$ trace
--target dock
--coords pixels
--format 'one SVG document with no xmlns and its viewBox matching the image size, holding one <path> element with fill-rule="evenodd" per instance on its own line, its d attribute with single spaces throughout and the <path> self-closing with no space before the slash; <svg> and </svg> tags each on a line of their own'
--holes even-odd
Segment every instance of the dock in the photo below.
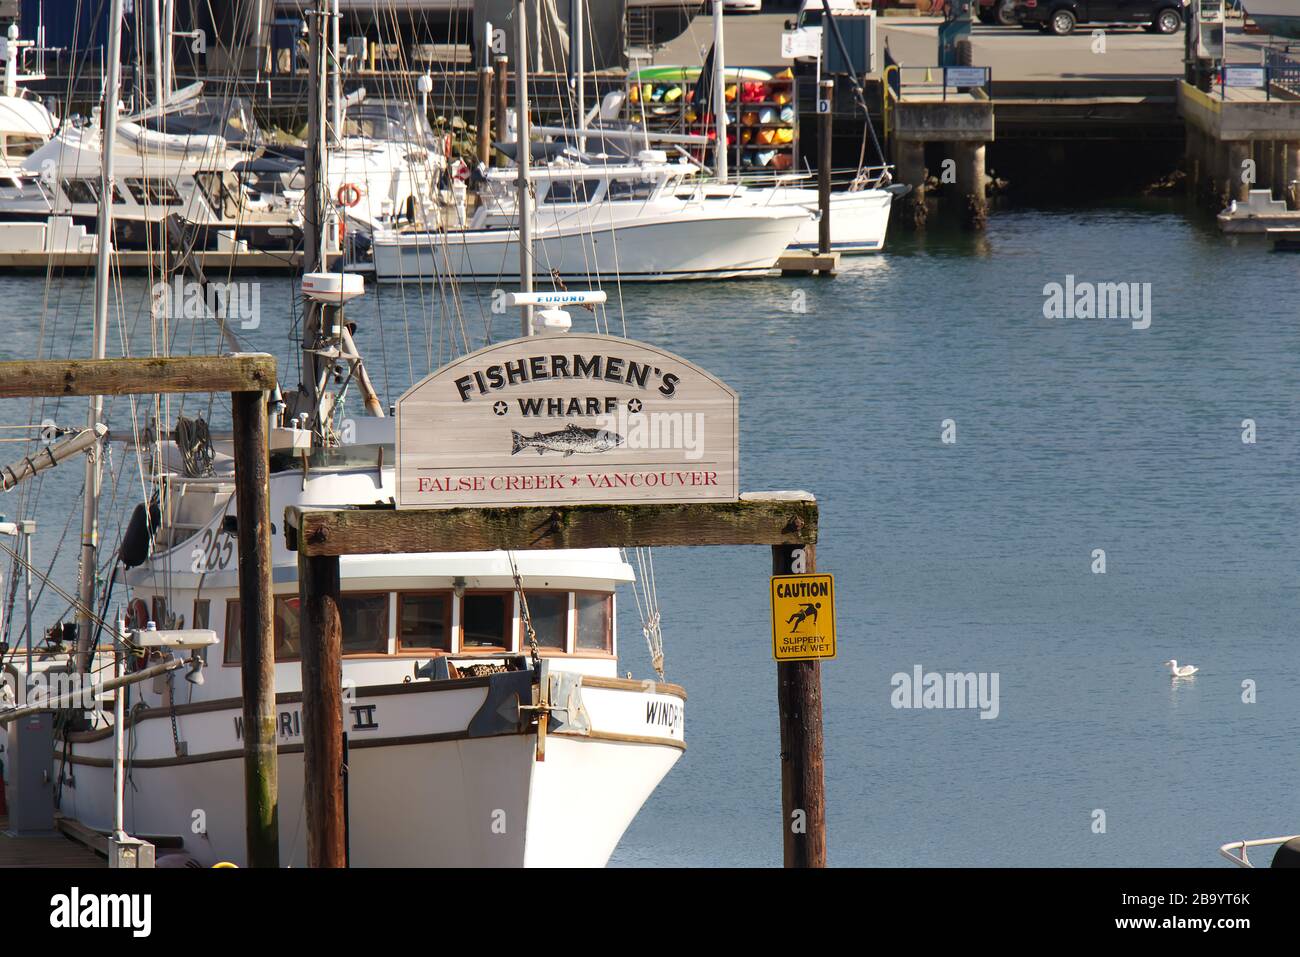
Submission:
<svg viewBox="0 0 1300 957">
<path fill-rule="evenodd" d="M 810 251 L 788 251 L 777 260 L 776 268 L 780 270 L 782 276 L 807 275 L 813 274 L 826 277 L 833 277 L 839 268 L 840 256 L 838 252 L 821 253 Z"/>
<path fill-rule="evenodd" d="M 84 843 L 70 836 L 62 827 L 54 833 L 42 836 L 12 836 L 8 834 L 8 817 L 0 817 L 0 868 L 69 868 L 82 869 L 107 868 L 107 861 Z"/>
<path fill-rule="evenodd" d="M 269 273 L 280 272 L 297 274 L 302 272 L 302 254 L 298 252 L 247 251 L 196 251 L 190 254 L 195 262 L 206 271 L 216 274 L 243 273 Z M 96 256 L 95 252 L 46 253 L 42 252 L 0 253 L 0 270 L 43 272 L 48 270 L 92 272 L 95 268 Z M 142 250 L 114 252 L 114 263 L 124 271 L 145 272 L 155 265 L 157 254 Z"/>
</svg>

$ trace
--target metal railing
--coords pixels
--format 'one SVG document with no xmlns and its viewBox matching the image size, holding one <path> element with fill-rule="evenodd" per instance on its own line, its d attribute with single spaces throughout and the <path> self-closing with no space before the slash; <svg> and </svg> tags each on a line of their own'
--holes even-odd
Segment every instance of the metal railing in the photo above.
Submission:
<svg viewBox="0 0 1300 957">
<path fill-rule="evenodd" d="M 1265 48 L 1263 66 L 1267 72 L 1269 82 L 1290 93 L 1300 95 L 1300 51 L 1289 45 L 1283 48 Z"/>
<path fill-rule="evenodd" d="M 1226 843 L 1219 848 L 1220 854 L 1233 863 L 1245 868 L 1252 868 L 1256 866 L 1248 859 L 1248 848 L 1285 844 L 1289 841 L 1297 839 L 1300 835 L 1293 835 L 1282 837 L 1267 839 L 1246 840 Z M 1235 855 L 1233 851 L 1239 851 L 1241 856 Z"/>
</svg>

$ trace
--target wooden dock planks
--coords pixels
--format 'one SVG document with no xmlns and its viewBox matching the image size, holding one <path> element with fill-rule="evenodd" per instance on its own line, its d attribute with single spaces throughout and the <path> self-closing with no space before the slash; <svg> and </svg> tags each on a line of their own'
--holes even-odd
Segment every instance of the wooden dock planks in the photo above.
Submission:
<svg viewBox="0 0 1300 957">
<path fill-rule="evenodd" d="M 8 818 L 0 818 L 0 868 L 103 868 L 107 866 L 106 860 L 84 845 L 60 833 L 44 836 L 32 836 L 12 837 L 7 835 Z"/>
</svg>

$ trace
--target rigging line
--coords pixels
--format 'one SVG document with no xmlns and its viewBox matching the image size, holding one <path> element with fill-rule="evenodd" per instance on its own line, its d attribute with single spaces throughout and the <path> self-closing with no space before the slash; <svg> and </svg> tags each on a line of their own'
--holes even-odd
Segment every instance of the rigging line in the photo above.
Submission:
<svg viewBox="0 0 1300 957">
<path fill-rule="evenodd" d="M 68 517 L 64 529 L 54 550 L 45 577 L 39 576 L 41 583 L 32 603 L 33 612 L 37 608 L 44 592 L 46 579 L 53 574 L 56 562 L 69 533 L 73 521 L 78 515 L 78 511 L 69 508 Z M 6 638 L 10 632 L 12 624 L 12 608 L 16 598 L 16 592 L 19 576 L 15 573 L 11 579 L 11 586 L 15 597 L 11 598 L 9 607 L 6 611 Z M 16 571 L 21 566 L 16 562 L 11 562 L 11 567 Z"/>
<path fill-rule="evenodd" d="M 44 575 L 32 564 L 27 563 L 16 551 L 3 542 L 0 542 L 0 549 L 15 557 L 25 570 L 30 569 L 32 573 L 39 576 L 58 595 L 70 603 L 71 607 L 80 614 L 84 614 L 93 622 L 108 630 L 120 644 L 132 652 L 136 650 L 134 645 L 127 640 L 116 635 L 116 628 L 109 625 L 92 610 L 85 607 L 79 599 L 73 598 L 65 592 L 50 578 Z"/>
</svg>

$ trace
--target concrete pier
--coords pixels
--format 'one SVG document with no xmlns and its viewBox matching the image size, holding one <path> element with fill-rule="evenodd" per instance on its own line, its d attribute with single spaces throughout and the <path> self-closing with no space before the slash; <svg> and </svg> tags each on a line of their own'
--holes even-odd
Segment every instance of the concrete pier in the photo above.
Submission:
<svg viewBox="0 0 1300 957">
<path fill-rule="evenodd" d="M 927 143 L 946 143 L 948 155 L 955 167 L 955 209 L 959 211 L 966 226 L 980 231 L 987 223 L 987 200 L 985 186 L 985 146 L 994 140 L 994 110 L 992 102 L 984 91 L 948 92 L 926 88 L 910 90 L 904 85 L 902 97 L 892 94 L 890 141 L 901 180 L 913 186 L 913 199 L 905 205 L 904 223 L 923 226 L 925 194 L 924 150 Z M 951 200 L 954 196 L 944 188 L 945 199 Z M 945 176 L 941 178 L 943 187 L 949 185 Z"/>
<path fill-rule="evenodd" d="M 925 163 L 924 143 L 919 141 L 903 140 L 895 143 L 894 154 L 897 181 L 912 186 L 912 191 L 906 195 L 898 206 L 903 224 L 915 228 L 924 227 L 928 217 L 926 180 L 928 173 Z"/>
<path fill-rule="evenodd" d="M 955 153 L 958 195 L 962 204 L 961 212 L 965 225 L 972 229 L 981 230 L 986 227 L 988 211 L 987 207 L 985 161 L 986 148 L 983 142 L 964 142 L 955 143 Z"/>
<path fill-rule="evenodd" d="M 1208 94 L 1184 82 L 1178 82 L 1177 108 L 1186 125 L 1186 153 L 1189 190 L 1197 200 L 1219 210 L 1232 200 L 1244 201 L 1252 188 L 1269 190 L 1275 199 L 1285 200 L 1291 208 L 1296 208 L 1296 182 L 1300 180 L 1300 98 L 1276 86 L 1266 94 L 1263 90 L 1230 88 L 1223 94 Z"/>
</svg>

